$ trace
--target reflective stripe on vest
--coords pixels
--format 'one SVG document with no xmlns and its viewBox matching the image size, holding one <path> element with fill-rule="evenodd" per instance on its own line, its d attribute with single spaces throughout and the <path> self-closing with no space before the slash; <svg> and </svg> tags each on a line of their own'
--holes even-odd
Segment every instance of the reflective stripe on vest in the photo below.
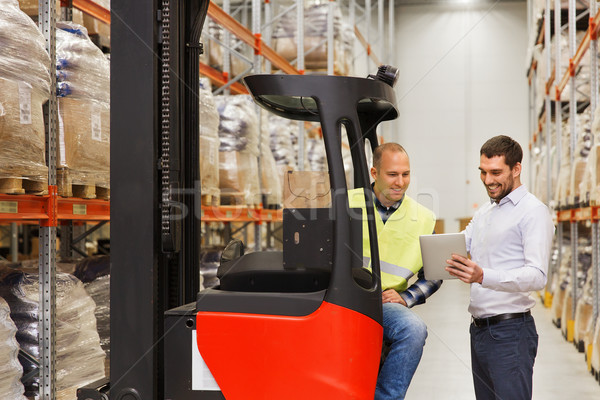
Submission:
<svg viewBox="0 0 600 400">
<path fill-rule="evenodd" d="M 385 225 L 376 209 L 374 213 L 377 230 L 381 271 L 382 290 L 393 288 L 401 292 L 406 289 L 409 279 L 421 269 L 422 265 L 418 236 L 433 233 L 435 218 L 433 213 L 406 195 L 401 205 L 389 218 Z M 349 190 L 349 204 L 351 208 L 361 208 L 363 221 L 363 239 L 362 243 L 363 259 L 363 265 L 370 270 L 370 245 L 366 215 L 364 193 L 362 189 Z"/>
<path fill-rule="evenodd" d="M 402 277 L 407 280 L 411 278 L 415 274 L 411 270 L 385 261 L 380 261 L 380 267 L 382 272 Z M 367 256 L 363 256 L 363 268 L 370 268 L 371 258 Z"/>
</svg>

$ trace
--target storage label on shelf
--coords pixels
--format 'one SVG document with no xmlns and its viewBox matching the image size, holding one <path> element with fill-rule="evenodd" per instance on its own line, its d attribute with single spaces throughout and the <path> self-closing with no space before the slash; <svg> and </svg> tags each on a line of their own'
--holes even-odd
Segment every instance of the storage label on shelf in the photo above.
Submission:
<svg viewBox="0 0 600 400">
<path fill-rule="evenodd" d="M 73 214 L 76 215 L 87 215 L 87 205 L 85 204 L 73 204 Z"/>
<path fill-rule="evenodd" d="M 18 202 L 14 201 L 0 201 L 0 213 L 7 213 L 14 214 L 18 213 Z"/>
</svg>

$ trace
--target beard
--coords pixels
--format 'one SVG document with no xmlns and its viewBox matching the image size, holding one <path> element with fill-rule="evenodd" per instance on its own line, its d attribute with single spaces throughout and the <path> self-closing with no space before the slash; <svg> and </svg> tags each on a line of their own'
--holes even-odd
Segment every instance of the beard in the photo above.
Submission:
<svg viewBox="0 0 600 400">
<path fill-rule="evenodd" d="M 505 185 L 500 185 L 500 188 L 505 187 L 502 191 L 495 195 L 491 194 L 488 187 L 486 185 L 486 189 L 490 198 L 497 203 L 512 191 L 514 186 L 514 180 L 511 176 Z"/>
</svg>

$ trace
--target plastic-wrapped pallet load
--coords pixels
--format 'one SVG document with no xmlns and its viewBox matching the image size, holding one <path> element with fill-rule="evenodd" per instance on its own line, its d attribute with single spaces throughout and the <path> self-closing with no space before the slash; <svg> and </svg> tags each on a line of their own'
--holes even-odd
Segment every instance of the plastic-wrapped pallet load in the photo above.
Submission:
<svg viewBox="0 0 600 400">
<path fill-rule="evenodd" d="M 575 324 L 574 335 L 574 342 L 577 346 L 580 352 L 584 352 L 588 346 L 592 344 L 595 322 L 593 319 L 593 280 L 591 271 L 588 272 L 584 285 L 581 290 L 582 292 L 576 306 L 576 311 L 574 319 Z"/>
<path fill-rule="evenodd" d="M 44 192 L 47 188 L 47 180 L 48 172 L 45 160 L 45 132 L 42 105 L 50 96 L 50 76 L 48 72 L 50 60 L 45 48 L 45 39 L 34 22 L 20 9 L 17 0 L 0 0 L 0 148 L 2 152 L 0 159 L 0 193 Z"/>
<path fill-rule="evenodd" d="M 325 150 L 325 146 L 322 137 L 314 137 L 308 139 L 307 146 L 309 165 L 310 170 L 315 171 L 328 171 L 328 167 Z M 344 127 L 342 129 L 342 159 L 348 188 L 351 189 L 354 187 L 354 172 L 350 149 Z"/>
<path fill-rule="evenodd" d="M 600 204 L 600 137 L 600 107 L 597 107 L 592 120 L 591 137 L 591 148 L 586 163 L 584 175 L 580 184 L 580 192 L 583 197 L 593 205 L 597 205 Z"/>
<path fill-rule="evenodd" d="M 214 247 L 204 248 L 201 257 L 200 266 L 201 286 L 203 289 L 215 287 L 219 285 L 219 279 L 217 276 L 217 271 L 220 264 L 220 260 L 223 248 L 222 246 L 218 247 Z"/>
<path fill-rule="evenodd" d="M 106 376 L 109 376 L 110 346 L 110 257 L 102 255 L 84 258 L 77 263 L 73 275 L 79 279 L 84 285 L 86 291 L 91 297 L 95 304 L 95 310 L 96 324 L 102 350 L 106 353 L 106 357 L 105 366 Z"/>
<path fill-rule="evenodd" d="M 268 113 L 268 122 L 270 141 L 270 148 L 277 165 L 284 168 L 297 169 L 298 161 L 297 163 L 298 155 L 297 145 L 298 127 L 298 122 L 288 119 L 280 117 L 272 113 Z"/>
<path fill-rule="evenodd" d="M 578 138 L 575 150 L 573 162 L 571 166 L 570 184 L 568 204 L 577 205 L 588 200 L 586 192 L 581 193 L 581 184 L 584 178 L 585 172 L 587 168 L 589 154 L 593 145 L 593 136 L 591 132 L 590 125 L 591 116 L 589 107 L 582 113 L 577 115 L 577 120 Z"/>
<path fill-rule="evenodd" d="M 56 379 L 57 399 L 73 399 L 77 388 L 105 377 L 104 364 L 105 355 L 100 346 L 100 342 L 96 327 L 96 319 L 94 315 L 95 304 L 91 297 L 87 294 L 81 281 L 69 274 L 57 273 L 55 290 L 56 296 Z M 39 358 L 38 336 L 39 276 L 36 270 L 28 271 L 6 267 L 0 270 L 0 297 L 4 298 L 10 306 L 12 318 L 18 329 L 16 336 L 21 349 L 35 358 Z M 24 383 L 27 397 L 38 396 L 39 377 L 35 375 Z M 36 368 L 31 362 L 21 359 L 25 375 Z"/>
<path fill-rule="evenodd" d="M 544 145 L 543 147 L 534 147 L 531 152 L 533 168 L 535 172 L 536 179 L 534 183 L 533 191 L 537 198 L 541 200 L 542 202 L 547 203 L 548 199 L 546 188 L 548 183 L 547 178 L 547 157 L 546 155 L 547 151 Z"/>
<path fill-rule="evenodd" d="M 215 96 L 214 100 L 220 117 L 219 126 L 219 180 L 221 204 L 240 205 L 260 205 L 260 187 L 258 173 L 258 119 L 254 104 L 249 96 L 245 95 L 235 96 Z"/>
<path fill-rule="evenodd" d="M 575 298 L 573 295 L 573 289 L 571 269 L 569 264 L 568 283 L 566 287 L 562 309 L 561 322 L 561 330 L 566 338 L 571 340 L 575 339 L 568 334 L 574 334 L 574 330 L 575 326 L 569 328 L 568 321 L 575 321 L 575 316 L 573 312 L 573 301 L 576 307 L 581 300 L 583 295 L 583 288 L 589 272 L 591 264 L 591 234 L 584 235 L 583 233 L 579 236 L 578 247 L 576 284 L 577 288 Z M 572 333 L 569 329 L 574 329 Z"/>
<path fill-rule="evenodd" d="M 3 400 L 26 400 L 24 393 L 24 387 L 20 380 L 24 370 L 18 360 L 19 346 L 15 336 L 17 329 L 14 323 L 10 317 L 10 308 L 4 299 L 0 297 L 0 391 Z"/>
<path fill-rule="evenodd" d="M 304 13 L 304 41 L 305 69 L 310 70 L 326 70 L 328 65 L 327 36 L 327 29 L 329 9 L 329 1 L 312 0 L 305 4 Z M 295 10 L 283 15 L 273 33 L 273 47 L 276 52 L 289 61 L 297 59 L 297 15 Z M 333 19 L 334 41 L 334 73 L 340 75 L 348 75 L 351 61 L 346 58 L 349 47 L 348 43 L 352 42 L 353 32 L 342 26 L 342 14 L 339 7 L 335 3 Z"/>
<path fill-rule="evenodd" d="M 600 378 L 600 316 L 596 322 L 593 337 L 592 344 L 592 348 L 591 355 L 589 355 L 589 360 L 592 371 L 598 381 Z"/>
<path fill-rule="evenodd" d="M 571 248 L 568 242 L 563 239 L 561 263 L 558 267 L 558 271 L 554 276 L 552 287 L 553 298 L 552 305 L 552 319 L 555 325 L 560 327 L 563 323 L 562 319 L 563 307 L 565 300 L 567 287 L 570 287 L 571 277 Z"/>
<path fill-rule="evenodd" d="M 99 197 L 108 198 L 110 174 L 110 69 L 109 62 L 102 52 L 91 42 L 85 28 L 74 23 L 60 22 L 57 26 L 57 89 L 59 113 L 58 163 L 59 195 L 89 198 Z"/>
<path fill-rule="evenodd" d="M 563 121 L 561 130 L 562 132 L 561 142 L 562 144 L 561 157 L 558 161 L 560 164 L 560 168 L 555 190 L 554 199 L 555 204 L 559 207 L 563 207 L 567 205 L 570 197 L 570 191 L 571 163 L 570 150 L 571 146 L 570 141 L 570 127 L 569 120 Z"/>
<path fill-rule="evenodd" d="M 261 113 L 262 122 L 261 126 L 260 157 L 261 187 L 261 193 L 263 201 L 264 208 L 279 208 L 282 203 L 282 184 L 281 175 L 270 146 L 270 139 L 269 120 L 266 110 Z"/>
<path fill-rule="evenodd" d="M 219 205 L 219 132 L 219 113 L 216 108 L 211 90 L 211 86 L 208 78 L 200 78 L 199 100 L 200 138 L 200 172 L 202 199 L 202 204 L 207 205 Z"/>
</svg>

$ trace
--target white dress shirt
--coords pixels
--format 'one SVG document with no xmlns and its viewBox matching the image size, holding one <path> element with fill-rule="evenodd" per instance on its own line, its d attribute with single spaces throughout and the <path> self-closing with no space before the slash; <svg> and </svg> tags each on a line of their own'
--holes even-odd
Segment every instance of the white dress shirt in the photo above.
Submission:
<svg viewBox="0 0 600 400">
<path fill-rule="evenodd" d="M 547 280 L 547 273 L 554 227 L 548 208 L 532 194 L 528 192 L 525 186 L 521 185 L 502 199 L 498 204 L 492 201 L 478 210 L 465 230 L 468 251 L 471 255 L 471 259 L 483 269 L 483 284 L 472 283 L 469 311 L 477 319 L 505 313 L 526 312 L 535 305 L 535 300 L 530 296 L 530 292 L 543 289 Z"/>
</svg>

